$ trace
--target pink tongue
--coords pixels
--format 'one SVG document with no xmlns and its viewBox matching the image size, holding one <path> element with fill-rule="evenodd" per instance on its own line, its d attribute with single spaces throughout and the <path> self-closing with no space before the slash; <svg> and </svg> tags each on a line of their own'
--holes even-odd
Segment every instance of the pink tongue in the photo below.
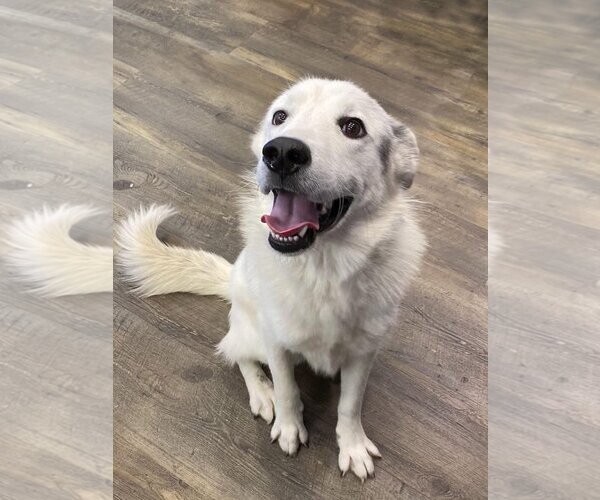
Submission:
<svg viewBox="0 0 600 500">
<path fill-rule="evenodd" d="M 282 236 L 288 236 L 296 234 L 305 226 L 318 230 L 319 226 L 319 214 L 316 207 L 316 204 L 308 200 L 297 194 L 285 191 L 280 191 L 276 198 L 270 215 L 263 215 L 260 220 L 267 224 L 270 229 Z"/>
</svg>

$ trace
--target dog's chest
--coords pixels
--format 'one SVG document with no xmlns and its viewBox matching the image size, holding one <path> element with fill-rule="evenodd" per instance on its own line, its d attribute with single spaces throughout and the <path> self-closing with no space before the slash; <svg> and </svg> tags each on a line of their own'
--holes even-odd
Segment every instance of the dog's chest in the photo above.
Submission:
<svg viewBox="0 0 600 500">
<path fill-rule="evenodd" d="M 333 271 L 307 267 L 297 270 L 290 271 L 284 280 L 281 274 L 270 276 L 269 280 L 264 280 L 263 297 L 271 297 L 266 301 L 261 301 L 262 316 L 267 320 L 269 330 L 276 341 L 291 351 L 301 354 L 315 370 L 331 374 L 337 371 L 349 352 L 364 351 L 369 349 L 372 341 L 362 327 L 365 306 L 368 302 L 353 279 L 342 280 Z"/>
</svg>

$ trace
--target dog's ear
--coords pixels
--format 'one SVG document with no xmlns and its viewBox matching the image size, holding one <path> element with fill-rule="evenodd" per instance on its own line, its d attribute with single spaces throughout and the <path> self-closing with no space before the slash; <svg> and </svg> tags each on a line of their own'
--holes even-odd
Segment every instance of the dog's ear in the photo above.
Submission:
<svg viewBox="0 0 600 500">
<path fill-rule="evenodd" d="M 415 173 L 417 169 L 419 156 L 419 151 L 416 138 L 411 129 L 398 121 L 393 120 L 392 125 L 392 136 L 388 144 L 388 162 L 393 182 L 398 183 L 402 188 L 407 189 L 411 187 Z"/>
</svg>

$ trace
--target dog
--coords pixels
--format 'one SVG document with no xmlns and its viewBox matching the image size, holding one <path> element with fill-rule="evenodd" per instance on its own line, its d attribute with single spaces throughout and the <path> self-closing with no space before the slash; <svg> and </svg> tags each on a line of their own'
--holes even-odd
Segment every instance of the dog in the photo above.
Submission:
<svg viewBox="0 0 600 500">
<path fill-rule="evenodd" d="M 405 125 L 390 116 L 374 99 L 352 82 L 311 78 L 298 82 L 281 94 L 271 105 L 252 140 L 252 149 L 256 158 L 255 189 L 241 200 L 241 231 L 246 245 L 233 265 L 221 257 L 208 252 L 167 246 L 156 238 L 157 225 L 175 212 L 166 206 L 154 206 L 134 212 L 118 229 L 119 259 L 126 276 L 143 296 L 182 292 L 218 295 L 231 302 L 230 329 L 218 346 L 218 352 L 239 367 L 248 390 L 251 412 L 272 424 L 270 435 L 286 454 L 295 455 L 300 445 L 308 443 L 299 388 L 294 379 L 294 365 L 304 361 L 321 374 L 342 376 L 336 430 L 339 453 L 338 464 L 343 476 L 349 469 L 363 481 L 374 474 L 374 458 L 382 455 L 363 430 L 361 408 L 369 372 L 378 349 L 397 321 L 401 299 L 419 268 L 427 243 L 406 192 L 412 183 L 420 154 L 414 133 Z M 260 365 L 268 365 L 273 379 L 268 379 Z"/>
</svg>

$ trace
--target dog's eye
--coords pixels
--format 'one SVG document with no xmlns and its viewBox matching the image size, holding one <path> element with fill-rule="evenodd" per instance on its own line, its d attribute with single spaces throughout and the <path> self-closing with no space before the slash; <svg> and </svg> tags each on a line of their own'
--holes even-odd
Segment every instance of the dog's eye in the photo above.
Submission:
<svg viewBox="0 0 600 500">
<path fill-rule="evenodd" d="M 274 113 L 272 120 L 273 125 L 279 125 L 284 122 L 287 118 L 287 114 L 284 110 L 279 110 Z"/>
<path fill-rule="evenodd" d="M 338 123 L 340 127 L 342 132 L 346 137 L 354 139 L 363 138 L 366 134 L 366 130 L 363 123 L 360 119 L 356 118 L 349 118 L 345 117 L 345 118 L 340 119 Z"/>
</svg>

